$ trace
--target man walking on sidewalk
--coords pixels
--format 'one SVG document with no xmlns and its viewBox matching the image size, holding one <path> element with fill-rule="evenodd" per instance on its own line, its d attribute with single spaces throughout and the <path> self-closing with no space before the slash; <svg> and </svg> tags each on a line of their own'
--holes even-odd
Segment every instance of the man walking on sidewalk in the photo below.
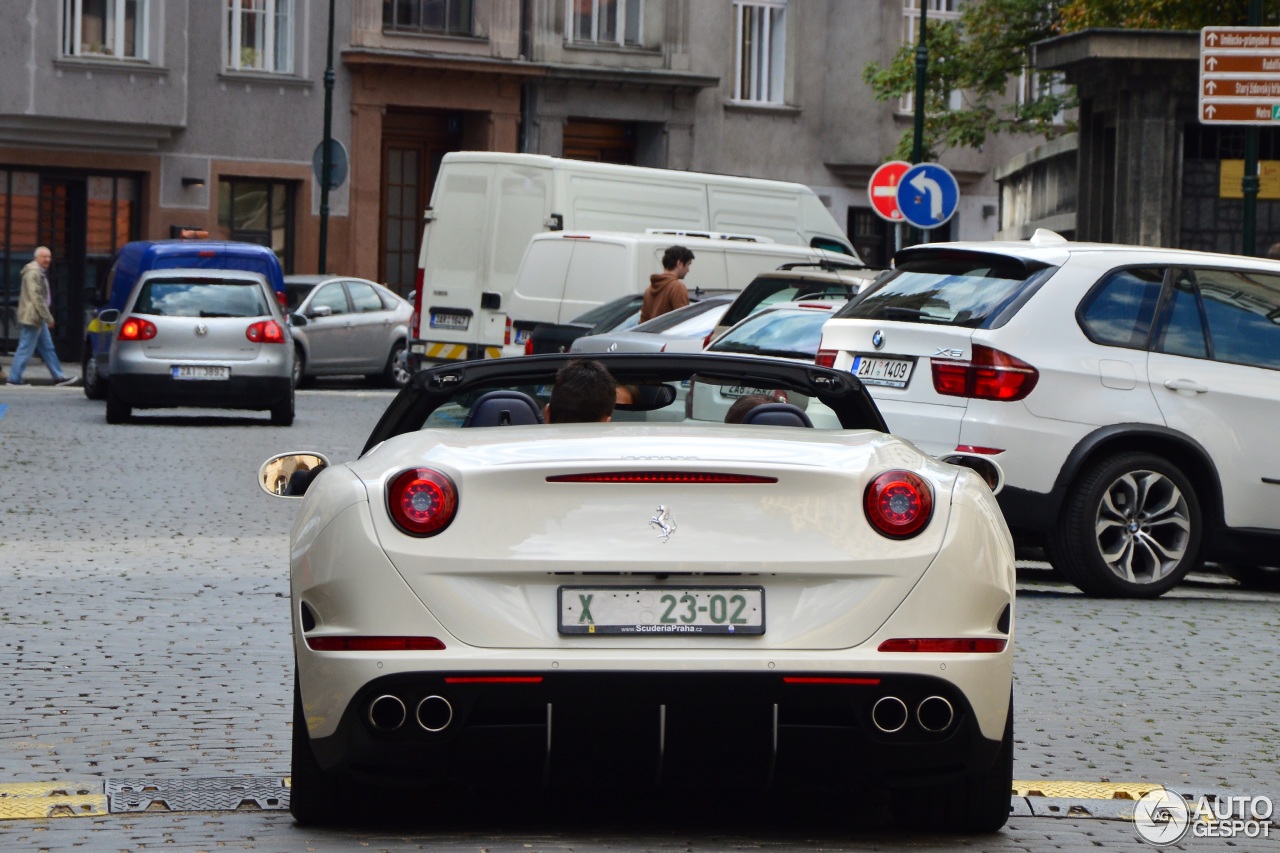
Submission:
<svg viewBox="0 0 1280 853">
<path fill-rule="evenodd" d="M 32 262 L 23 267 L 17 317 L 20 330 L 18 346 L 8 376 L 7 385 L 23 385 L 22 376 L 33 352 L 38 352 L 57 385 L 72 385 L 79 381 L 79 377 L 65 374 L 56 353 L 50 332 L 55 323 L 51 310 L 51 292 L 47 272 L 52 260 L 50 249 L 42 246 L 35 250 Z"/>
</svg>

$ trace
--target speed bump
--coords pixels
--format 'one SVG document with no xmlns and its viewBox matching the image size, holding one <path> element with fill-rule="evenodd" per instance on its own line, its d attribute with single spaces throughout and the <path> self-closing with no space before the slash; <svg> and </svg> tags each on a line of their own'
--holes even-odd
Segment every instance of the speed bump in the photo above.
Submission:
<svg viewBox="0 0 1280 853">
<path fill-rule="evenodd" d="M 108 807 L 104 784 L 100 781 L 87 783 L 78 782 L 62 783 L 26 783 L 0 784 L 0 820 L 66 817 L 90 817 L 107 815 Z"/>
<path fill-rule="evenodd" d="M 1116 783 L 1060 781 L 1013 781 L 1013 795 L 1023 797 L 1038 797 L 1068 799 L 1138 800 L 1149 792 L 1163 789 L 1163 784 L 1144 782 Z"/>
</svg>

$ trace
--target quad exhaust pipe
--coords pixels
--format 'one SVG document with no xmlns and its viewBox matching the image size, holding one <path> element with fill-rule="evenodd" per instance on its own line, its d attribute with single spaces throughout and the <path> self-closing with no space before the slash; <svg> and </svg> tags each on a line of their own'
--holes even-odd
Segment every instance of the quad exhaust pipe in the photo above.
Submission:
<svg viewBox="0 0 1280 853">
<path fill-rule="evenodd" d="M 453 718 L 453 711 L 451 703 L 443 697 L 438 695 L 431 695 L 421 700 L 417 707 L 415 716 L 418 723 L 425 731 L 433 733 L 440 732 L 449 726 Z"/>
<path fill-rule="evenodd" d="M 890 695 L 879 698 L 872 707 L 871 714 L 872 722 L 878 730 L 886 734 L 892 734 L 902 731 L 912 719 L 912 714 L 906 703 L 899 697 Z M 941 733 L 950 728 L 955 718 L 954 706 L 942 696 L 933 695 L 921 700 L 916 707 L 914 717 L 920 728 L 930 733 Z"/>
<path fill-rule="evenodd" d="M 405 703 L 398 697 L 390 694 L 384 694 L 375 698 L 368 706 L 368 720 L 372 727 L 379 731 L 387 732 L 396 731 L 404 724 L 407 714 Z"/>
<path fill-rule="evenodd" d="M 368 704 L 367 715 L 369 724 L 378 732 L 393 732 L 399 730 L 408 719 L 408 708 L 401 698 L 393 694 L 384 694 L 376 697 Z M 414 717 L 418 725 L 426 732 L 435 733 L 442 731 L 452 723 L 454 714 L 451 703 L 444 697 L 437 695 L 430 695 L 420 701 L 415 708 Z"/>
</svg>

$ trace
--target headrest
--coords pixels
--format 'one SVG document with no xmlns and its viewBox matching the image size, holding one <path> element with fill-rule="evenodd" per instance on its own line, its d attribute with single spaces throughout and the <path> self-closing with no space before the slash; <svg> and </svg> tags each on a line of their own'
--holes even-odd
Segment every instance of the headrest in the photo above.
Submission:
<svg viewBox="0 0 1280 853">
<path fill-rule="evenodd" d="M 759 405 L 749 410 L 742 421 L 743 424 L 782 426 L 813 427 L 812 423 L 804 411 L 791 403 L 768 403 Z"/>
<path fill-rule="evenodd" d="M 475 401 L 463 423 L 463 427 L 478 427 L 543 424 L 544 420 L 540 409 L 534 400 L 528 395 L 519 391 L 499 390 L 485 393 Z"/>
</svg>

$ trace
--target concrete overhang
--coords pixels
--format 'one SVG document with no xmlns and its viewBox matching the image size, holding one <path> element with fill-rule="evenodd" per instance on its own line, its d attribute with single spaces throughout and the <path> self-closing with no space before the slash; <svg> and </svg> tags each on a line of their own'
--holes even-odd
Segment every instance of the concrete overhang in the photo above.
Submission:
<svg viewBox="0 0 1280 853">
<path fill-rule="evenodd" d="M 403 51 L 361 48 L 345 50 L 341 53 L 341 59 L 346 66 L 353 69 L 385 67 L 442 72 L 484 74 L 524 78 L 546 76 L 545 66 L 525 61 L 496 59 L 486 56 L 470 56 L 419 51 Z"/>
<path fill-rule="evenodd" d="M 180 125 L 171 126 L 30 115 L 11 115 L 0 115 L 0 145 L 125 152 L 156 152 L 178 132 L 185 128 Z"/>
<path fill-rule="evenodd" d="M 1200 31 L 1174 31 L 1119 29 L 1088 29 L 1039 42 L 1033 45 L 1034 66 L 1039 69 L 1052 70 L 1071 70 L 1087 64 L 1117 60 L 1178 61 L 1199 61 Z"/>
</svg>

